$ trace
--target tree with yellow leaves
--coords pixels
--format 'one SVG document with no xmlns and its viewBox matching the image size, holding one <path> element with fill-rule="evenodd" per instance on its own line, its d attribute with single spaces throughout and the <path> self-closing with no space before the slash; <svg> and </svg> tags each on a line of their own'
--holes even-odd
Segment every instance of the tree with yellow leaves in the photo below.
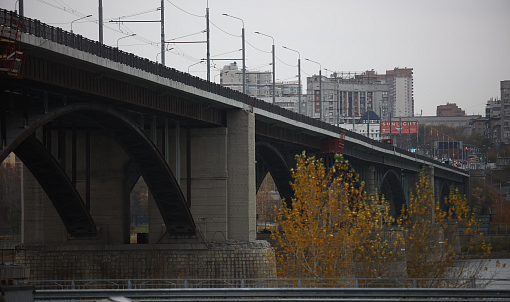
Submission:
<svg viewBox="0 0 510 302">
<path fill-rule="evenodd" d="M 406 250 L 407 270 L 406 276 L 412 278 L 430 278 L 435 280 L 423 280 L 421 285 L 455 287 L 472 286 L 461 278 L 480 278 L 486 266 L 486 262 L 490 252 L 490 245 L 485 244 L 482 234 L 477 232 L 479 225 L 476 221 L 476 215 L 470 208 L 466 198 L 460 196 L 459 191 L 452 186 L 449 196 L 444 201 L 444 210 L 440 204 L 435 202 L 432 188 L 424 168 L 420 173 L 419 181 L 416 185 L 415 191 L 410 193 L 410 201 L 407 207 L 402 209 L 401 219 L 397 222 L 403 226 Z M 459 235 L 459 229 L 472 240 L 480 240 L 482 244 L 482 255 L 478 255 L 478 260 L 464 261 L 468 259 L 460 253 Z M 440 280 L 448 277 L 451 281 Z"/>
<path fill-rule="evenodd" d="M 378 277 L 387 276 L 399 256 L 398 244 L 400 235 L 387 229 L 394 220 L 389 215 L 389 205 L 383 200 L 376 197 L 369 197 L 364 190 L 364 185 L 349 167 L 347 161 L 340 155 L 335 155 L 335 165 L 328 170 L 321 160 L 317 160 L 313 157 L 307 157 L 304 153 L 296 156 L 297 166 L 291 171 L 294 181 L 292 185 L 295 194 L 291 207 L 282 207 L 277 211 L 278 230 L 272 233 L 272 239 L 276 241 L 275 254 L 276 267 L 279 277 L 296 278 Z M 394 241 L 386 239 L 393 236 Z"/>
<path fill-rule="evenodd" d="M 483 258 L 476 266 L 461 259 L 458 238 L 458 228 L 462 227 L 465 233 L 477 236 L 475 217 L 472 213 L 465 198 L 461 198 L 457 190 L 452 188 L 450 195 L 445 201 L 446 210 L 442 210 L 439 204 L 435 204 L 433 192 L 424 168 L 422 169 L 415 192 L 410 194 L 409 206 L 402 209 L 402 214 L 397 220 L 389 215 L 390 207 L 383 197 L 368 196 L 364 189 L 364 184 L 350 168 L 347 161 L 340 155 L 335 155 L 335 165 L 329 169 L 324 166 L 323 162 L 312 157 L 307 157 L 305 153 L 296 156 L 297 166 L 292 171 L 293 181 L 292 185 L 295 195 L 290 206 L 283 205 L 277 212 L 278 229 L 272 233 L 272 238 L 276 243 L 274 256 L 278 277 L 289 278 L 376 278 L 391 277 L 436 278 L 436 281 L 420 281 L 420 285 L 459 287 L 467 284 L 460 281 L 440 281 L 439 278 L 477 278 L 485 267 Z M 484 255 L 490 254 L 490 246 L 483 244 Z"/>
</svg>

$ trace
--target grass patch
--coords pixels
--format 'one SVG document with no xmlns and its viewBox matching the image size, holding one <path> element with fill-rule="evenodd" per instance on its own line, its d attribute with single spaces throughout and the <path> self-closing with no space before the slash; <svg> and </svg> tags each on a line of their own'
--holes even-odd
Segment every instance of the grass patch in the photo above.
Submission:
<svg viewBox="0 0 510 302">
<path fill-rule="evenodd" d="M 149 225 L 147 224 L 143 224 L 139 225 L 131 225 L 130 239 L 130 243 L 137 243 L 137 234 L 140 233 L 149 233 Z"/>
</svg>

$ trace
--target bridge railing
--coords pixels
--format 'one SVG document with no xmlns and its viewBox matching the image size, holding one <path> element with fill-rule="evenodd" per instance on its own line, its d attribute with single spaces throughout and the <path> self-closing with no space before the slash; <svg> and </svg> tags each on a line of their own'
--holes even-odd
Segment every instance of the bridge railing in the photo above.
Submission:
<svg viewBox="0 0 510 302">
<path fill-rule="evenodd" d="M 130 301 L 122 297 L 143 301 L 276 301 L 301 301 L 305 302 L 318 301 L 372 301 L 383 302 L 421 301 L 507 301 L 510 297 L 510 290 L 506 289 L 495 290 L 465 289 L 398 289 L 380 288 L 360 289 L 350 288 L 346 289 L 340 288 L 259 288 L 242 289 L 229 288 L 225 289 L 189 289 L 117 290 L 80 290 L 58 291 L 46 290 L 34 292 L 35 301 L 87 301 L 105 299 L 112 301 Z"/>
<path fill-rule="evenodd" d="M 510 279 L 480 279 L 474 278 L 457 279 L 451 278 L 447 279 L 407 278 L 348 278 L 326 279 L 291 279 L 261 278 L 259 279 L 108 279 L 74 280 L 31 280 L 19 284 L 32 285 L 38 290 L 118 289 L 125 289 L 188 288 L 329 288 L 424 288 L 510 288 Z"/>
<path fill-rule="evenodd" d="M 243 93 L 177 70 L 121 50 L 83 37 L 83 36 L 68 32 L 60 28 L 51 26 L 34 19 L 23 17 L 23 33 L 30 34 L 39 37 L 85 52 L 138 69 L 209 92 L 224 97 L 238 101 L 251 106 L 294 120 L 319 128 L 339 134 L 346 130 L 336 126 L 286 109 L 258 99 L 249 96 Z M 427 157 L 375 141 L 362 135 L 348 130 L 346 136 L 357 139 L 377 147 L 407 155 L 414 158 L 444 166 L 461 172 L 465 172 L 464 170 L 436 161 Z M 0 23 L 3 23 L 4 18 L 19 17 L 15 12 L 0 9 Z"/>
</svg>

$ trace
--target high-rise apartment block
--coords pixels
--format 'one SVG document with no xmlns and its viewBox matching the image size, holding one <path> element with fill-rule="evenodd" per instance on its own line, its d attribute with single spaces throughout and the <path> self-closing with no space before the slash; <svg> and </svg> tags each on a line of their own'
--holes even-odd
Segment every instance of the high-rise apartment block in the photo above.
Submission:
<svg viewBox="0 0 510 302">
<path fill-rule="evenodd" d="M 510 143 L 510 80 L 500 81 L 501 99 L 501 103 L 502 109 L 501 108 L 502 115 L 501 113 L 502 133 L 501 142 L 506 144 Z"/>
<path fill-rule="evenodd" d="M 322 75 L 322 83 L 317 75 L 307 78 L 307 103 L 308 103 L 306 115 L 316 118 L 322 117 L 323 121 L 334 124 L 341 124 L 360 117 L 364 113 L 371 110 L 379 114 L 382 111 L 386 110 L 387 106 L 390 89 L 389 85 L 383 84 L 377 80 L 376 73 L 371 71 L 364 73 L 353 73 L 349 72 L 341 73 L 333 73 L 329 78 Z"/>
<path fill-rule="evenodd" d="M 485 128 L 485 137 L 491 139 L 492 143 L 505 144 L 510 144 L 510 80 L 500 81 L 500 99 L 496 98 L 495 99 L 491 98 L 486 105 Z"/>
<path fill-rule="evenodd" d="M 378 74 L 374 71 L 359 72 L 334 72 L 329 78 L 322 76 L 322 83 L 319 82 L 319 76 L 315 75 L 307 78 L 307 90 L 308 98 L 307 115 L 318 118 L 322 115 L 322 120 L 335 124 L 358 117 L 369 110 L 376 112 L 384 120 L 388 120 L 392 117 L 409 117 L 414 116 L 413 81 L 411 68 L 396 68 L 392 70 L 388 70 L 385 74 Z"/>
<path fill-rule="evenodd" d="M 378 114 L 382 120 L 389 120 L 393 118 L 414 116 L 413 81 L 413 68 L 395 68 L 391 70 L 387 70 L 385 74 L 377 74 L 374 70 L 363 72 L 333 72 L 330 77 L 322 76 L 320 84 L 318 74 L 307 78 L 306 89 L 306 97 L 302 97 L 301 113 L 316 118 L 322 116 L 322 120 L 329 123 L 336 124 L 359 119 L 364 113 L 370 110 Z M 272 100 L 272 71 L 250 71 L 246 70 L 246 93 L 251 96 L 268 101 Z M 285 108 L 293 108 L 298 112 L 297 99 L 300 93 L 298 81 L 275 83 L 276 104 L 287 104 Z M 220 74 L 221 85 L 242 92 L 242 71 L 235 62 L 223 67 Z"/>
</svg>

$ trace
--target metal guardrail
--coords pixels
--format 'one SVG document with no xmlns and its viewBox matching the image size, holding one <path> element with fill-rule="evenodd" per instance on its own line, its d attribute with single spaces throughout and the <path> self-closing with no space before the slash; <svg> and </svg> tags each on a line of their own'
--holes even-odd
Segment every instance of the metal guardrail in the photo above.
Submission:
<svg viewBox="0 0 510 302">
<path fill-rule="evenodd" d="M 94 41 L 64 30 L 60 28 L 51 26 L 32 18 L 20 17 L 23 19 L 23 32 L 29 34 L 61 44 L 66 46 L 135 68 L 194 87 L 198 89 L 238 101 L 251 106 L 297 121 L 316 127 L 339 134 L 346 130 L 333 125 L 283 108 L 220 85 L 191 75 L 135 55 L 122 51 L 117 48 L 102 44 L 98 41 Z M 441 163 L 430 158 L 418 154 L 376 141 L 354 132 L 347 130 L 347 137 L 359 140 L 386 150 L 392 151 L 454 170 L 459 172 L 466 173 L 466 171 L 450 165 Z M 6 18 L 21 18 L 14 12 L 0 9 L 0 23 Z"/>
<path fill-rule="evenodd" d="M 111 279 L 77 280 L 27 280 L 23 284 L 35 286 L 39 290 L 55 290 L 59 291 L 74 290 L 105 289 L 113 289 L 117 290 L 124 289 L 176 289 L 199 288 L 319 288 L 323 287 L 334 288 L 484 288 L 488 286 L 495 288 L 508 288 L 510 291 L 510 279 L 483 279 L 479 278 L 463 279 L 394 278 L 349 278 L 327 279 L 282 279 L 270 278 L 264 279 L 259 279 Z"/>
<path fill-rule="evenodd" d="M 241 289 L 234 288 L 226 289 L 165 289 L 107 290 L 68 290 L 64 291 L 48 290 L 35 290 L 35 301 L 50 300 L 72 300 L 101 299 L 118 296 L 122 296 L 137 300 L 146 299 L 164 299 L 170 301 L 174 299 L 183 299 L 179 301 L 198 301 L 214 299 L 221 299 L 230 301 L 234 299 L 250 301 L 257 298 L 266 301 L 281 300 L 285 297 L 285 301 L 300 301 L 304 298 L 320 301 L 332 299 L 336 301 L 377 301 L 444 301 L 445 299 L 463 301 L 510 301 L 510 289 L 502 290 L 460 289 L 414 289 L 389 288 L 367 289 L 345 288 L 263 288 Z"/>
</svg>

